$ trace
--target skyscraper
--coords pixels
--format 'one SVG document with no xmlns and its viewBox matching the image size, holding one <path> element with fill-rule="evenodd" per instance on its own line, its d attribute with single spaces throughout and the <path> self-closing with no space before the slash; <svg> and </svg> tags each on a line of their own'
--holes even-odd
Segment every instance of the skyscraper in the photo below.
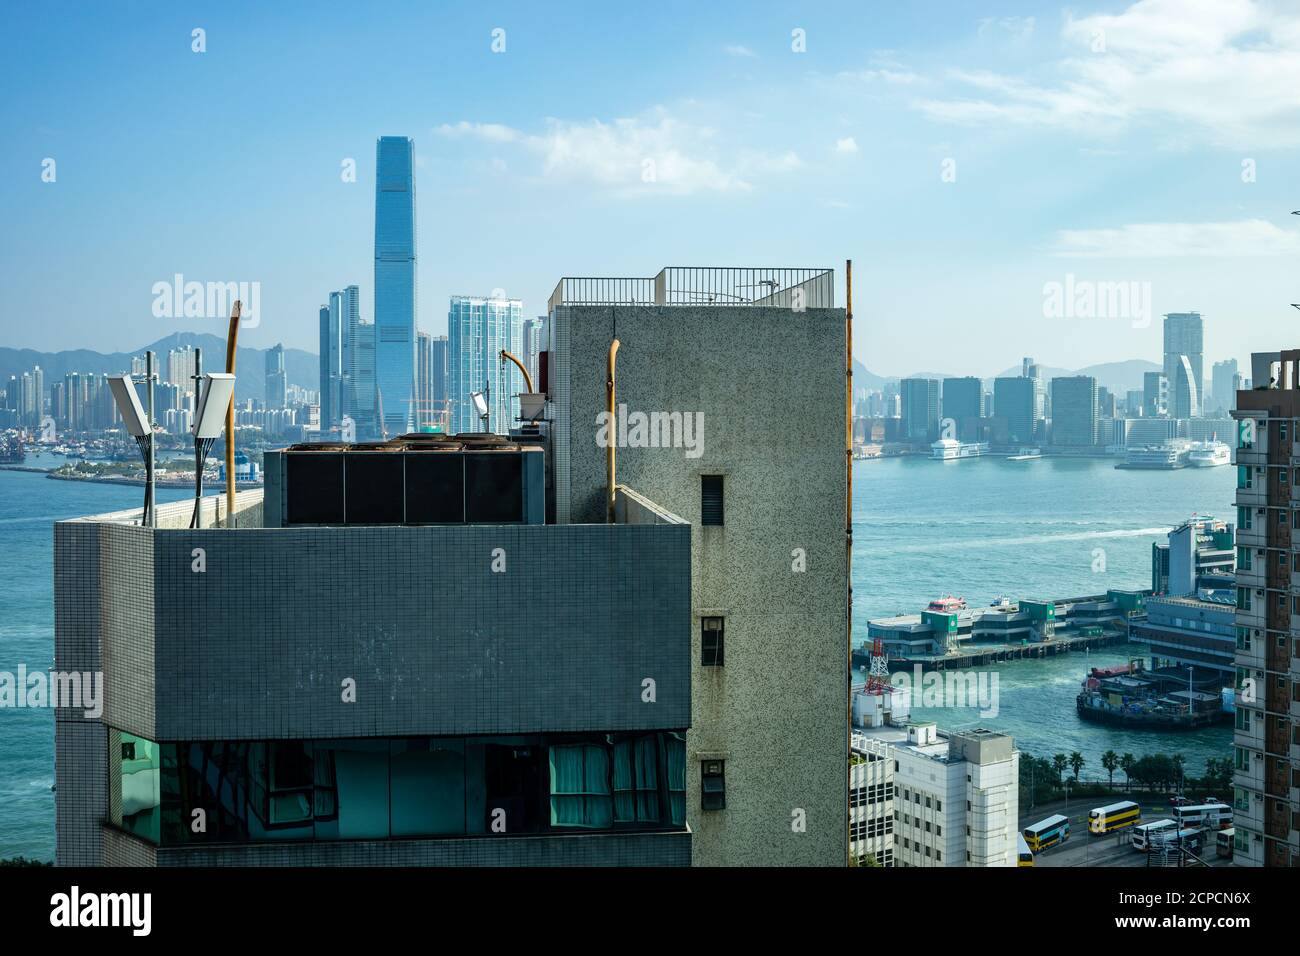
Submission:
<svg viewBox="0 0 1300 956">
<path fill-rule="evenodd" d="M 942 414 L 944 418 L 952 419 L 957 430 L 956 434 L 952 436 L 963 440 L 975 440 L 979 430 L 979 420 L 983 415 L 983 392 L 981 379 L 975 377 L 952 377 L 943 379 L 942 394 Z"/>
<path fill-rule="evenodd" d="M 382 428 L 391 437 L 411 430 L 416 406 L 415 368 L 416 334 L 416 262 L 415 189 L 413 166 L 413 141 L 405 137 L 384 136 L 377 141 L 375 220 L 375 299 L 374 316 L 376 336 L 375 371 L 378 409 L 382 410 Z"/>
<path fill-rule="evenodd" d="M 1162 372 L 1145 372 L 1143 378 L 1143 405 L 1145 417 L 1162 417 L 1168 414 L 1168 381 Z"/>
<path fill-rule="evenodd" d="M 431 340 L 431 368 L 430 379 L 432 407 L 436 418 L 441 418 L 444 428 L 448 427 L 447 417 L 447 407 L 449 380 L 449 338 L 445 336 L 434 336 Z"/>
<path fill-rule="evenodd" d="M 500 352 L 504 349 L 518 356 L 521 350 L 523 316 L 521 301 L 494 297 L 452 296 L 450 303 L 448 320 L 449 378 L 449 394 L 451 413 L 451 431 L 457 433 L 484 430 L 472 403 L 472 392 L 485 393 L 489 406 L 488 431 L 506 435 L 516 415 L 515 394 L 524 391 L 523 378 L 513 363 L 502 363 Z"/>
<path fill-rule="evenodd" d="M 341 419 L 340 392 L 342 365 L 341 331 L 338 321 L 338 310 L 333 306 L 337 293 L 330 293 L 331 304 L 321 306 L 319 312 L 320 368 L 319 397 L 320 415 L 320 431 L 325 432 L 338 427 Z"/>
<path fill-rule="evenodd" d="M 1052 444 L 1057 446 L 1088 447 L 1095 445 L 1098 437 L 1098 390 L 1095 378 L 1088 376 L 1065 376 L 1052 379 L 1050 383 L 1052 410 Z"/>
<path fill-rule="evenodd" d="M 1034 442 L 1035 412 L 1038 395 L 1037 379 L 1021 376 L 997 378 L 994 383 L 994 414 L 1005 421 L 1007 443 L 1022 444 Z"/>
<path fill-rule="evenodd" d="M 420 430 L 432 425 L 431 402 L 431 385 L 432 337 L 428 332 L 417 331 L 416 393 L 417 397 L 417 412 L 414 423 L 415 427 Z"/>
<path fill-rule="evenodd" d="M 267 407 L 271 409 L 279 409 L 286 407 L 287 397 L 287 380 L 285 366 L 283 344 L 277 344 L 266 352 L 265 383 L 265 399 Z"/>
<path fill-rule="evenodd" d="M 1239 385 L 1238 363 L 1235 358 L 1213 363 L 1211 381 L 1211 401 L 1207 403 L 1206 412 L 1228 413 L 1234 406 L 1235 392 Z"/>
<path fill-rule="evenodd" d="M 939 381 L 934 379 L 909 378 L 901 380 L 902 410 L 902 427 L 904 440 L 912 442 L 933 442 L 938 436 L 939 412 Z"/>
<path fill-rule="evenodd" d="M 1203 320 L 1198 312 L 1166 314 L 1164 318 L 1164 371 L 1169 393 L 1169 415 L 1174 418 L 1189 418 L 1202 416 L 1203 364 Z"/>
</svg>

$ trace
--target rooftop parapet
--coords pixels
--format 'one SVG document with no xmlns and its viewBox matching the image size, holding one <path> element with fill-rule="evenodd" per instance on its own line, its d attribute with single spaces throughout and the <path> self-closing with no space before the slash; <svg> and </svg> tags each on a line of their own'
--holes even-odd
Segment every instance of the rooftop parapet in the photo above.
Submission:
<svg viewBox="0 0 1300 956">
<path fill-rule="evenodd" d="M 834 271 L 822 268 L 666 267 L 653 277 L 567 277 L 560 279 L 549 301 L 548 312 L 560 306 L 707 306 L 797 308 L 834 308 Z"/>
</svg>

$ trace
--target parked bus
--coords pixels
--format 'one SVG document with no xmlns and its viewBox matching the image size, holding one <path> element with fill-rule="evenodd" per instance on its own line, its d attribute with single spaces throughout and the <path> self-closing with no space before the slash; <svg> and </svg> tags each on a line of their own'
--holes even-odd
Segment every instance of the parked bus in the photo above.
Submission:
<svg viewBox="0 0 1300 956">
<path fill-rule="evenodd" d="M 1146 852 L 1150 847 L 1153 838 L 1159 833 L 1176 827 L 1175 821 L 1171 819 L 1161 819 L 1148 823 L 1134 826 L 1131 835 L 1131 841 L 1134 849 L 1141 852 Z"/>
<path fill-rule="evenodd" d="M 1022 834 L 1018 834 L 1017 839 L 1018 853 L 1017 862 L 1017 866 L 1022 867 L 1030 867 L 1034 866 L 1034 859 L 1033 854 L 1025 838 Z"/>
<path fill-rule="evenodd" d="M 1023 832 L 1023 836 L 1028 846 L 1033 853 L 1037 853 L 1068 839 L 1070 827 L 1068 818 L 1058 814 L 1045 819 L 1026 828 Z"/>
<path fill-rule="evenodd" d="M 1202 849 L 1202 831 L 1199 827 L 1176 829 L 1171 828 L 1155 833 L 1150 839 L 1150 850 L 1179 847 L 1197 853 Z"/>
<path fill-rule="evenodd" d="M 1140 823 L 1141 819 L 1140 805 L 1132 801 L 1124 801 L 1091 810 L 1089 816 L 1089 830 L 1094 834 L 1103 834 Z"/>
<path fill-rule="evenodd" d="M 1216 838 L 1216 853 L 1218 857 L 1232 859 L 1234 848 L 1235 827 L 1227 827 L 1229 828 L 1217 831 Z"/>
<path fill-rule="evenodd" d="M 1203 827 L 1213 830 L 1218 830 L 1233 826 L 1233 812 L 1230 806 L 1215 803 L 1175 807 L 1172 812 L 1175 820 L 1180 827 Z"/>
</svg>

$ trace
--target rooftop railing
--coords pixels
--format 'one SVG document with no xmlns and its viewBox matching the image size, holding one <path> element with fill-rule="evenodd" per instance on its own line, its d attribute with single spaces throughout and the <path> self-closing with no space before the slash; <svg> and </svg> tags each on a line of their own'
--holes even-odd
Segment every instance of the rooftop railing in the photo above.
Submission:
<svg viewBox="0 0 1300 956">
<path fill-rule="evenodd" d="M 629 305 L 771 307 L 797 310 L 834 307 L 834 272 L 829 268 L 666 267 L 653 277 L 565 277 L 560 280 L 549 300 L 548 311 L 567 305 Z"/>
</svg>

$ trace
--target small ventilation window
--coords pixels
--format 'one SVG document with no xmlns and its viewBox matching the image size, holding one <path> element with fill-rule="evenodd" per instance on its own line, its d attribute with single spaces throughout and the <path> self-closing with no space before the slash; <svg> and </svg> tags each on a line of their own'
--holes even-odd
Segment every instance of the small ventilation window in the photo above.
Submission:
<svg viewBox="0 0 1300 956">
<path fill-rule="evenodd" d="M 726 808 L 725 789 L 725 762 L 721 760 L 702 760 L 701 771 L 702 775 L 701 804 L 703 810 L 722 810 Z"/>
<path fill-rule="evenodd" d="M 704 617 L 702 621 L 702 649 L 701 662 L 702 666 L 724 666 L 724 620 L 720 617 Z"/>
<path fill-rule="evenodd" d="M 701 480 L 701 524 L 705 526 L 724 526 L 724 494 L 723 475 L 702 475 Z"/>
</svg>

